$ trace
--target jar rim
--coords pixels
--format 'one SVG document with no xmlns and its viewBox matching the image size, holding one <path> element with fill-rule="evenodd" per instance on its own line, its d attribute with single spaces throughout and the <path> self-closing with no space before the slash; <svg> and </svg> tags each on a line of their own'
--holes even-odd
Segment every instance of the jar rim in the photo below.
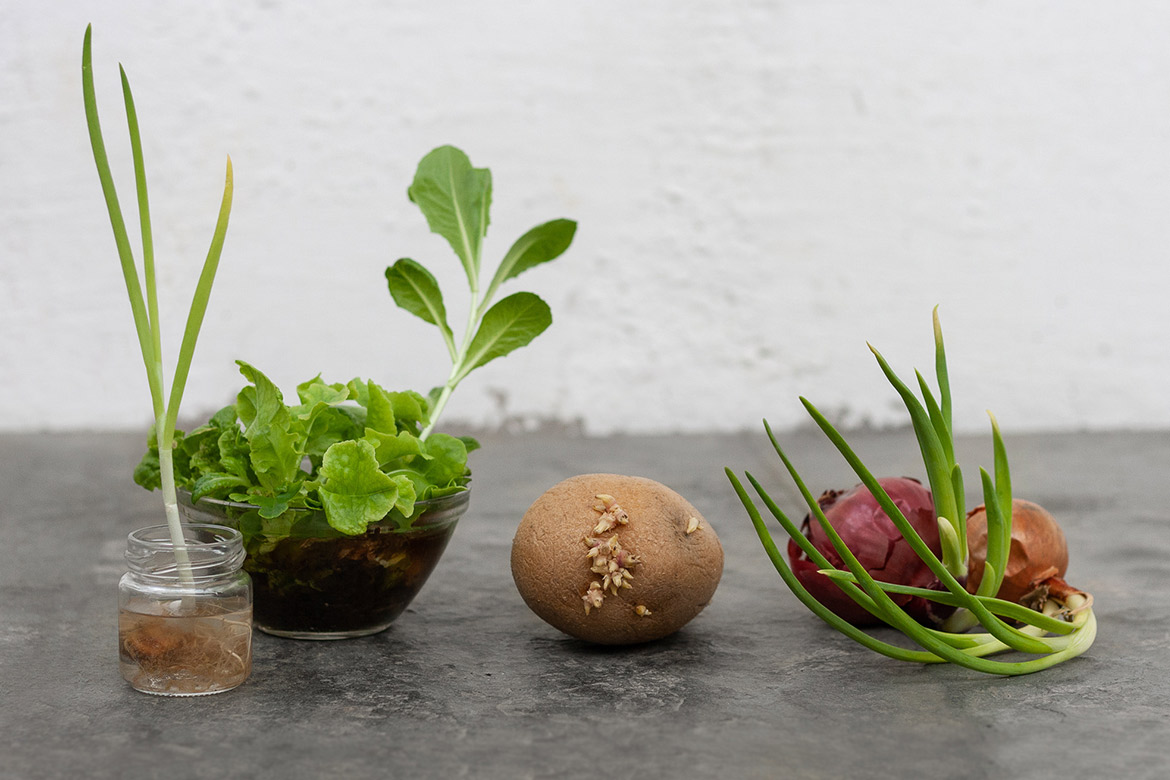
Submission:
<svg viewBox="0 0 1170 780">
<path fill-rule="evenodd" d="M 189 549 L 210 549 L 226 545 L 242 544 L 242 535 L 238 530 L 225 525 L 209 523 L 194 523 L 182 522 L 181 526 L 184 531 L 184 545 Z M 174 550 L 174 542 L 170 534 L 170 527 L 167 523 L 139 528 L 127 534 L 128 542 L 145 549 L 156 551 Z M 211 534 L 209 539 L 188 539 L 187 531 Z"/>
<path fill-rule="evenodd" d="M 138 529 L 127 535 L 127 543 L 124 557 L 131 570 L 141 576 L 155 577 L 165 581 L 180 576 L 199 580 L 218 577 L 239 570 L 246 556 L 242 534 L 236 529 L 218 523 L 181 523 L 184 540 L 183 547 L 177 546 L 172 538 L 170 525 L 156 525 Z"/>
</svg>

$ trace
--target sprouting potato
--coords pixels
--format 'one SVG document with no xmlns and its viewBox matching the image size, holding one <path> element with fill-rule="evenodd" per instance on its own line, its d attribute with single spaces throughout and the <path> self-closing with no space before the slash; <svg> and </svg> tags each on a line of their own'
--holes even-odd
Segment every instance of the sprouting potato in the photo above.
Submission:
<svg viewBox="0 0 1170 780">
<path fill-rule="evenodd" d="M 511 560 L 514 580 L 523 599 L 536 614 L 556 628 L 579 639 L 600 644 L 631 644 L 658 639 L 678 631 L 709 603 L 721 577 L 724 552 L 712 527 L 688 501 L 666 486 L 646 478 L 608 474 L 574 476 L 552 487 L 534 502 L 524 516 L 514 537 Z"/>
</svg>

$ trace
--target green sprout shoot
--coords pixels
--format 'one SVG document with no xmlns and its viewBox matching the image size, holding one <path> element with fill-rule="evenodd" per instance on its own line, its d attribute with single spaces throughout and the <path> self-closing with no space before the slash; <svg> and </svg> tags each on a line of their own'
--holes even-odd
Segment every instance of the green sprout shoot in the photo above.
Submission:
<svg viewBox="0 0 1170 780">
<path fill-rule="evenodd" d="M 144 292 L 112 176 L 99 122 L 92 67 L 91 26 L 87 27 L 83 43 L 82 76 L 85 112 L 92 149 L 118 252 L 151 394 L 155 435 L 157 439 L 165 513 L 181 577 L 188 582 L 192 576 L 179 516 L 175 487 L 172 456 L 175 425 L 198 335 L 207 307 L 227 228 L 233 192 L 231 157 L 227 161 L 225 188 L 213 237 L 193 297 L 168 397 L 165 390 L 155 266 L 147 187 L 138 122 L 128 78 L 120 66 L 121 79 L 134 167 L 142 245 Z"/>
<path fill-rule="evenodd" d="M 994 457 L 994 478 L 983 468 L 980 473 L 989 530 L 984 575 L 975 594 L 964 587 L 968 566 L 968 549 L 962 473 L 955 459 L 950 390 L 942 333 L 936 308 L 934 314 L 938 399 L 918 372 L 921 400 L 898 378 L 882 355 L 871 347 L 883 373 L 902 399 L 910 415 L 933 496 L 940 533 L 942 559 L 935 555 L 839 432 L 811 402 L 800 398 L 811 417 L 842 455 L 920 559 L 928 566 L 945 590 L 934 590 L 877 581 L 872 577 L 835 530 L 766 422 L 769 439 L 810 510 L 846 566 L 838 570 L 805 536 L 750 473 L 744 474 L 761 501 L 803 553 L 853 601 L 915 642 L 921 650 L 910 650 L 881 640 L 852 625 L 819 602 L 799 581 L 772 537 L 753 499 L 734 472 L 725 470 L 768 555 L 784 582 L 804 605 L 832 627 L 870 649 L 894 659 L 920 663 L 950 662 L 984 673 L 1015 676 L 1042 670 L 1083 653 L 1092 643 L 1097 631 L 1091 596 L 1066 586 L 1034 608 L 995 597 L 1007 571 L 1012 529 L 1012 491 L 1008 460 L 997 421 L 991 416 Z M 956 609 L 940 629 L 927 628 L 912 618 L 889 597 L 889 593 L 919 597 Z M 1037 656 L 1028 660 L 1000 661 L 985 657 L 1008 650 Z M 985 630 L 981 633 L 967 633 L 977 625 Z"/>
<path fill-rule="evenodd" d="M 552 319 L 548 305 L 533 292 L 517 292 L 491 304 L 501 284 L 538 265 L 554 259 L 568 249 L 576 231 L 576 221 L 557 218 L 533 228 L 516 240 L 501 261 L 487 287 L 481 292 L 481 247 L 487 231 L 492 194 L 492 180 L 489 168 L 474 168 L 465 153 L 450 145 L 434 149 L 421 160 L 407 195 L 423 212 L 432 231 L 446 239 L 463 265 L 470 289 L 470 308 L 463 337 L 458 343 L 448 322 L 444 301 L 436 278 L 418 262 L 405 257 L 386 269 L 385 273 L 392 298 L 399 307 L 439 328 L 452 364 L 446 383 L 431 392 L 430 420 L 420 435 L 424 439 L 430 434 L 456 386 L 474 369 L 524 346 L 550 326 Z"/>
</svg>

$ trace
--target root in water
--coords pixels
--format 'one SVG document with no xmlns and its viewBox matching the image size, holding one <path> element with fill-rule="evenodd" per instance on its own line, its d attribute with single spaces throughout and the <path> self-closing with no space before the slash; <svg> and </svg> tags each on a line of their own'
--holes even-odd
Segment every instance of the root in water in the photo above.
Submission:
<svg viewBox="0 0 1170 780">
<path fill-rule="evenodd" d="M 119 639 L 120 661 L 123 676 L 136 690 L 163 695 L 190 696 L 216 693 L 234 688 L 246 680 L 251 668 L 251 610 L 231 612 L 217 610 L 208 605 L 197 605 L 194 610 L 185 610 L 180 614 L 152 614 L 135 610 L 133 604 L 119 611 Z"/>
</svg>

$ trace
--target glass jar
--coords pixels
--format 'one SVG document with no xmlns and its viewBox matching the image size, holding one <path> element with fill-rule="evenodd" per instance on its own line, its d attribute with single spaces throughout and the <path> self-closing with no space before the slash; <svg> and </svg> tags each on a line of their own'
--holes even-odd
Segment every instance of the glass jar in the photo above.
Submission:
<svg viewBox="0 0 1170 780">
<path fill-rule="evenodd" d="M 129 534 L 125 556 L 129 570 L 119 582 L 119 657 L 122 676 L 138 691 L 165 696 L 197 696 L 223 692 L 241 685 L 251 671 L 252 591 L 250 576 L 241 568 L 245 557 L 242 538 L 238 530 L 214 524 L 182 524 L 185 546 L 177 551 L 167 525 L 142 528 Z"/>
</svg>

